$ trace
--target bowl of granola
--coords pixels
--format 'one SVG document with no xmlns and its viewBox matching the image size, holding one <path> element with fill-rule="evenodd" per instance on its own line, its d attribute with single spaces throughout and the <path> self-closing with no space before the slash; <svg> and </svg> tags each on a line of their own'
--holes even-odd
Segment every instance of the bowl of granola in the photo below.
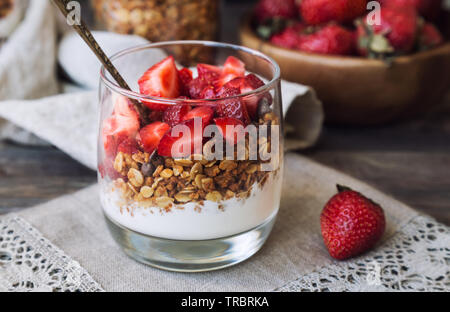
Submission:
<svg viewBox="0 0 450 312">
<path fill-rule="evenodd" d="M 151 44 L 126 50 L 112 57 L 113 63 L 132 87 L 133 92 L 120 88 L 102 68 L 100 94 L 99 170 L 100 194 L 103 211 L 112 235 L 127 254 L 141 262 L 167 270 L 191 272 L 219 269 L 241 262 L 259 250 L 269 235 L 279 209 L 283 160 L 282 116 L 281 106 L 279 68 L 273 60 L 259 52 L 246 48 L 227 44 L 202 41 L 176 41 Z M 170 52 L 180 48 L 199 51 L 206 48 L 214 57 L 209 64 L 200 63 L 194 54 L 187 64 L 185 57 L 178 58 Z M 141 63 L 132 65 L 139 59 Z"/>
</svg>

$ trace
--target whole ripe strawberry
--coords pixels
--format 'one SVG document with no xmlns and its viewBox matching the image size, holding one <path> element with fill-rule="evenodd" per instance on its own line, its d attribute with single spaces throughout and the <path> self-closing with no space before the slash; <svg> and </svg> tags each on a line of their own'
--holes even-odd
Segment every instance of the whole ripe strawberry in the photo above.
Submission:
<svg viewBox="0 0 450 312">
<path fill-rule="evenodd" d="M 439 31 L 433 24 L 429 23 L 425 23 L 420 30 L 419 33 L 418 45 L 420 50 L 425 50 L 438 46 L 444 42 L 442 35 Z"/>
<path fill-rule="evenodd" d="M 263 22 L 268 19 L 273 18 L 287 18 L 285 19 L 296 18 L 298 10 L 296 6 L 295 0 L 260 0 L 255 9 L 255 15 L 258 21 Z"/>
<path fill-rule="evenodd" d="M 324 242 L 331 256 L 336 259 L 342 260 L 359 255 L 371 249 L 381 238 L 385 230 L 386 223 L 384 213 L 380 206 L 356 191 L 338 185 L 338 193 L 331 198 L 325 206 L 321 214 L 320 219 L 321 229 Z"/>
<path fill-rule="evenodd" d="M 442 0 L 380 0 L 381 5 L 385 7 L 395 7 L 404 8 L 410 6 L 415 8 L 421 16 L 423 16 L 428 19 L 433 20 L 439 16 L 442 9 Z"/>
<path fill-rule="evenodd" d="M 414 9 L 402 9 L 390 7 L 383 7 L 380 12 L 380 24 L 368 25 L 366 17 L 361 20 L 357 21 L 357 45 L 359 53 L 364 56 L 368 55 L 372 57 L 382 57 L 391 54 L 402 54 L 410 52 L 413 48 L 417 37 L 418 27 L 418 16 Z"/>
<path fill-rule="evenodd" d="M 360 16 L 364 15 L 366 12 L 367 0 L 302 0 L 299 9 L 304 22 L 309 25 L 316 25 L 333 21 L 338 22 L 349 22 Z"/>
<path fill-rule="evenodd" d="M 309 35 L 302 35 L 298 42 L 297 47 L 300 51 L 323 54 L 336 55 L 349 55 L 353 52 L 355 44 L 355 36 L 353 32 L 346 29 L 341 26 L 335 25 L 328 25 Z"/>
</svg>

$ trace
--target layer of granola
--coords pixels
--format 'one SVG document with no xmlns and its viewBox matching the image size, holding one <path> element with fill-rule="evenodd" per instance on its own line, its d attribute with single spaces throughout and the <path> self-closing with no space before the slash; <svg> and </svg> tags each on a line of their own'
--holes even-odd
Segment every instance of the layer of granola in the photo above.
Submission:
<svg viewBox="0 0 450 312">
<path fill-rule="evenodd" d="M 266 171 L 260 171 L 260 162 L 248 160 L 239 161 L 227 160 L 216 161 L 185 159 L 179 159 L 156 157 L 150 160 L 150 154 L 139 152 L 132 155 L 121 153 L 117 155 L 114 164 L 115 171 L 127 178 L 117 178 L 113 183 L 116 190 L 120 191 L 124 200 L 124 206 L 137 202 L 139 206 L 145 207 L 156 206 L 168 210 L 175 204 L 182 204 L 194 201 L 201 206 L 203 201 L 207 200 L 220 203 L 220 202 L 234 197 L 247 198 L 250 194 L 252 188 L 255 184 L 263 187 L 270 173 Z"/>
</svg>

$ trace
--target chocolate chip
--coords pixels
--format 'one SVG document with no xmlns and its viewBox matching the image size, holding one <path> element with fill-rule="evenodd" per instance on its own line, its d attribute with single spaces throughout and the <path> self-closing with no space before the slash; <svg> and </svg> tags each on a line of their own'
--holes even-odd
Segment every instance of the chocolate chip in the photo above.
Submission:
<svg viewBox="0 0 450 312">
<path fill-rule="evenodd" d="M 161 165 L 164 165 L 164 158 L 160 156 L 155 153 L 151 159 L 152 160 L 150 160 L 152 164 L 155 168 Z"/>
<path fill-rule="evenodd" d="M 261 118 L 266 114 L 270 112 L 271 112 L 269 101 L 266 97 L 263 97 L 258 103 L 258 116 Z"/>
<path fill-rule="evenodd" d="M 154 172 L 156 167 L 151 163 L 144 163 L 141 168 L 141 170 L 142 174 L 146 177 L 148 177 L 152 176 L 153 172 Z"/>
</svg>

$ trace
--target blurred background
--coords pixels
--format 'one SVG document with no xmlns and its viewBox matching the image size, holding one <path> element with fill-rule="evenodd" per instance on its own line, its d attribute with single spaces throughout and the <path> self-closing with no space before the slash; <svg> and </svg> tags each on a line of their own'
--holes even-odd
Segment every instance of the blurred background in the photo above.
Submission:
<svg viewBox="0 0 450 312">
<path fill-rule="evenodd" d="M 281 65 L 283 79 L 313 87 L 323 104 L 325 115 L 325 122 L 320 139 L 314 146 L 300 153 L 321 163 L 342 171 L 370 184 L 401 201 L 436 218 L 443 223 L 450 224 L 450 47 L 448 42 L 450 25 L 449 12 L 444 9 L 450 6 L 449 1 L 429 0 L 424 3 L 438 3 L 437 7 L 423 7 L 420 1 L 412 0 L 416 6 L 414 10 L 402 3 L 400 9 L 383 4 L 382 27 L 368 27 L 364 22 L 365 9 L 339 16 L 334 14 L 323 17 L 314 15 L 314 1 L 253 0 L 131 0 L 80 0 L 82 16 L 91 29 L 138 35 L 153 41 L 186 39 L 213 40 L 245 45 L 268 54 Z M 86 168 L 52 146 L 31 146 L 2 139 L 0 146 L 0 214 L 22 207 L 29 207 L 96 182 L 96 173 Z M 2 52 L 1 44 L 6 42 L 13 31 L 4 21 L 15 13 L 13 0 L 0 0 L 0 57 Z M 59 82 L 74 83 L 67 71 L 59 64 L 57 68 Z M 56 45 L 69 29 L 63 18 L 59 18 Z M 392 34 L 397 32 L 403 36 L 401 42 L 396 42 Z M 19 97 L 0 96 L 0 102 Z M 393 23 L 394 19 L 402 19 L 400 26 Z M 347 1 L 330 1 L 344 6 Z M 408 22 L 415 26 L 413 30 L 407 29 Z M 391 29 L 387 32 L 383 25 L 388 25 Z M 21 27 L 18 18 L 15 27 Z M 42 45 L 39 40 L 33 45 Z"/>
</svg>

